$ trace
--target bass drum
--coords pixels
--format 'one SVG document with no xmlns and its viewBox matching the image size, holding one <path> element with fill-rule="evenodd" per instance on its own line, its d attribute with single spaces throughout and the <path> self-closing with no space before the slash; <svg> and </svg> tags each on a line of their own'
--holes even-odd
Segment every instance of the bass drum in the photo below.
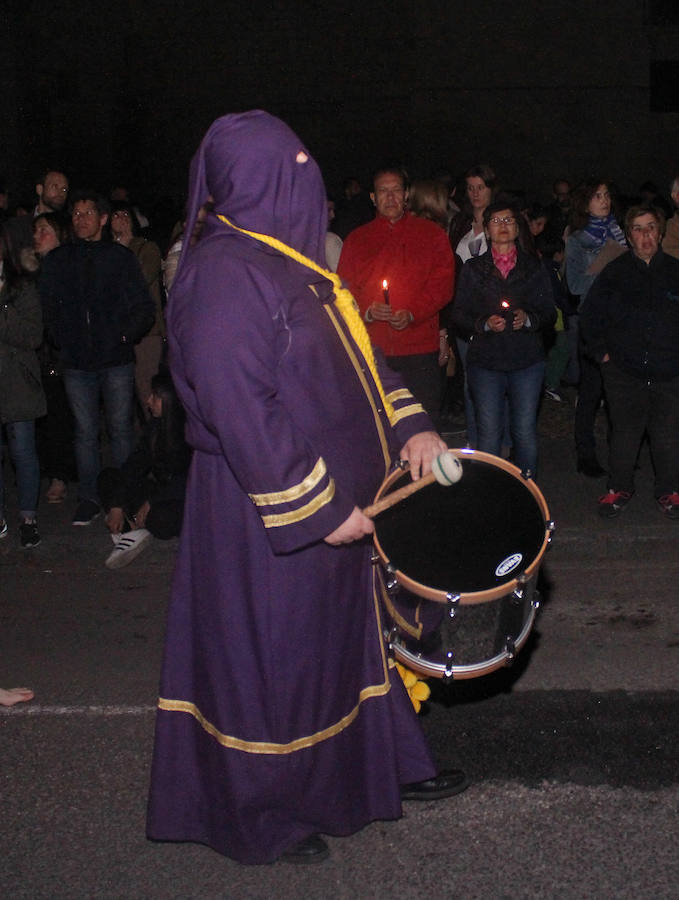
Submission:
<svg viewBox="0 0 679 900">
<path fill-rule="evenodd" d="M 396 659 L 424 676 L 460 679 L 483 676 L 512 661 L 527 639 L 534 622 L 538 604 L 535 587 L 541 561 L 554 530 L 544 496 L 532 479 L 525 479 L 516 466 L 490 454 L 471 450 L 451 449 L 462 465 L 462 479 L 450 486 L 430 484 L 374 517 L 378 589 L 390 624 L 386 634 Z M 408 482 L 409 474 L 399 468 L 390 474 L 379 490 L 376 501 Z"/>
</svg>

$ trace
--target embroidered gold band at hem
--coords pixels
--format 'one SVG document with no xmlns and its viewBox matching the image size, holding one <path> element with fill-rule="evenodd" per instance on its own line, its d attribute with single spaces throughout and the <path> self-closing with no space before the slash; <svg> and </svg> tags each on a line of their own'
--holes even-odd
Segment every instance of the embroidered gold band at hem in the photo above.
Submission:
<svg viewBox="0 0 679 900">
<path fill-rule="evenodd" d="M 315 745 L 338 734 L 351 724 L 357 716 L 363 701 L 372 698 L 386 695 L 391 688 L 388 679 L 385 683 L 364 688 L 360 693 L 358 703 L 349 713 L 333 725 L 319 732 L 287 743 L 259 742 L 248 741 L 222 733 L 204 717 L 196 705 L 188 701 L 174 700 L 159 697 L 158 708 L 163 711 L 188 713 L 193 716 L 203 729 L 225 747 L 253 754 L 281 755 L 295 752 Z"/>
<path fill-rule="evenodd" d="M 335 493 L 335 482 L 331 478 L 329 483 L 325 490 L 308 503 L 298 509 L 285 513 L 273 515 L 266 515 L 261 517 L 266 528 L 279 527 L 296 523 L 312 515 L 325 505 L 331 501 Z"/>
<path fill-rule="evenodd" d="M 327 471 L 326 465 L 322 457 L 320 457 L 313 469 L 302 482 L 289 488 L 279 492 L 256 494 L 249 494 L 250 499 L 258 506 L 265 506 L 280 503 L 287 503 L 298 499 L 315 487 L 321 480 Z"/>
</svg>

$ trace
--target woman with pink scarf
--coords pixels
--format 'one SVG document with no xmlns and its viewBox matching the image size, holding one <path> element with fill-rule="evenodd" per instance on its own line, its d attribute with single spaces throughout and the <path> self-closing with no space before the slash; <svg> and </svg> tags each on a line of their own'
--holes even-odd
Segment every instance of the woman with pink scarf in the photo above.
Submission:
<svg viewBox="0 0 679 900">
<path fill-rule="evenodd" d="M 467 362 L 467 375 L 478 428 L 477 449 L 499 455 L 503 436 L 505 401 L 509 402 L 510 424 L 515 464 L 524 471 L 535 475 L 537 464 L 537 412 L 543 384 L 545 361 L 542 331 L 555 323 L 556 311 L 548 272 L 534 252 L 526 250 L 522 239 L 523 217 L 512 200 L 505 198 L 491 203 L 484 212 L 483 221 L 489 248 L 484 254 L 471 260 L 462 268 L 452 315 L 453 324 L 471 333 Z"/>
</svg>

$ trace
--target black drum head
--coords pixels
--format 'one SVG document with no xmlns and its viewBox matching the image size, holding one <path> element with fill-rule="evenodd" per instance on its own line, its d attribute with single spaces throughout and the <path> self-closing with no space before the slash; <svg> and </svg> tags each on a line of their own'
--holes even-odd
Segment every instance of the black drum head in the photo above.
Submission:
<svg viewBox="0 0 679 900">
<path fill-rule="evenodd" d="M 511 582 L 534 562 L 540 553 L 546 534 L 545 515 L 536 498 L 521 478 L 499 466 L 479 459 L 461 457 L 463 472 L 461 480 L 447 488 L 435 483 L 418 491 L 377 516 L 375 522 L 378 543 L 387 561 L 412 581 L 445 593 L 462 594 L 482 592 Z M 402 487 L 410 476 L 405 473 L 391 488 Z"/>
</svg>

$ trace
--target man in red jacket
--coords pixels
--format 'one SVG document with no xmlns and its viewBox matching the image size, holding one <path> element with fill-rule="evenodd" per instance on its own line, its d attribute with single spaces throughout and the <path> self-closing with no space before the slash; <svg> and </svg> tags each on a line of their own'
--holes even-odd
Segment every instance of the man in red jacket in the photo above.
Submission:
<svg viewBox="0 0 679 900">
<path fill-rule="evenodd" d="M 352 231 L 345 240 L 337 272 L 348 284 L 360 308 L 373 343 L 383 351 L 391 368 L 400 372 L 408 388 L 434 420 L 438 417 L 440 400 L 440 378 L 438 370 L 439 330 L 439 312 L 452 298 L 454 283 L 454 258 L 445 231 L 431 221 L 413 216 L 407 210 L 408 193 L 405 174 L 400 169 L 382 169 L 375 174 L 371 198 L 376 208 L 376 216 L 373 221 Z"/>
</svg>

